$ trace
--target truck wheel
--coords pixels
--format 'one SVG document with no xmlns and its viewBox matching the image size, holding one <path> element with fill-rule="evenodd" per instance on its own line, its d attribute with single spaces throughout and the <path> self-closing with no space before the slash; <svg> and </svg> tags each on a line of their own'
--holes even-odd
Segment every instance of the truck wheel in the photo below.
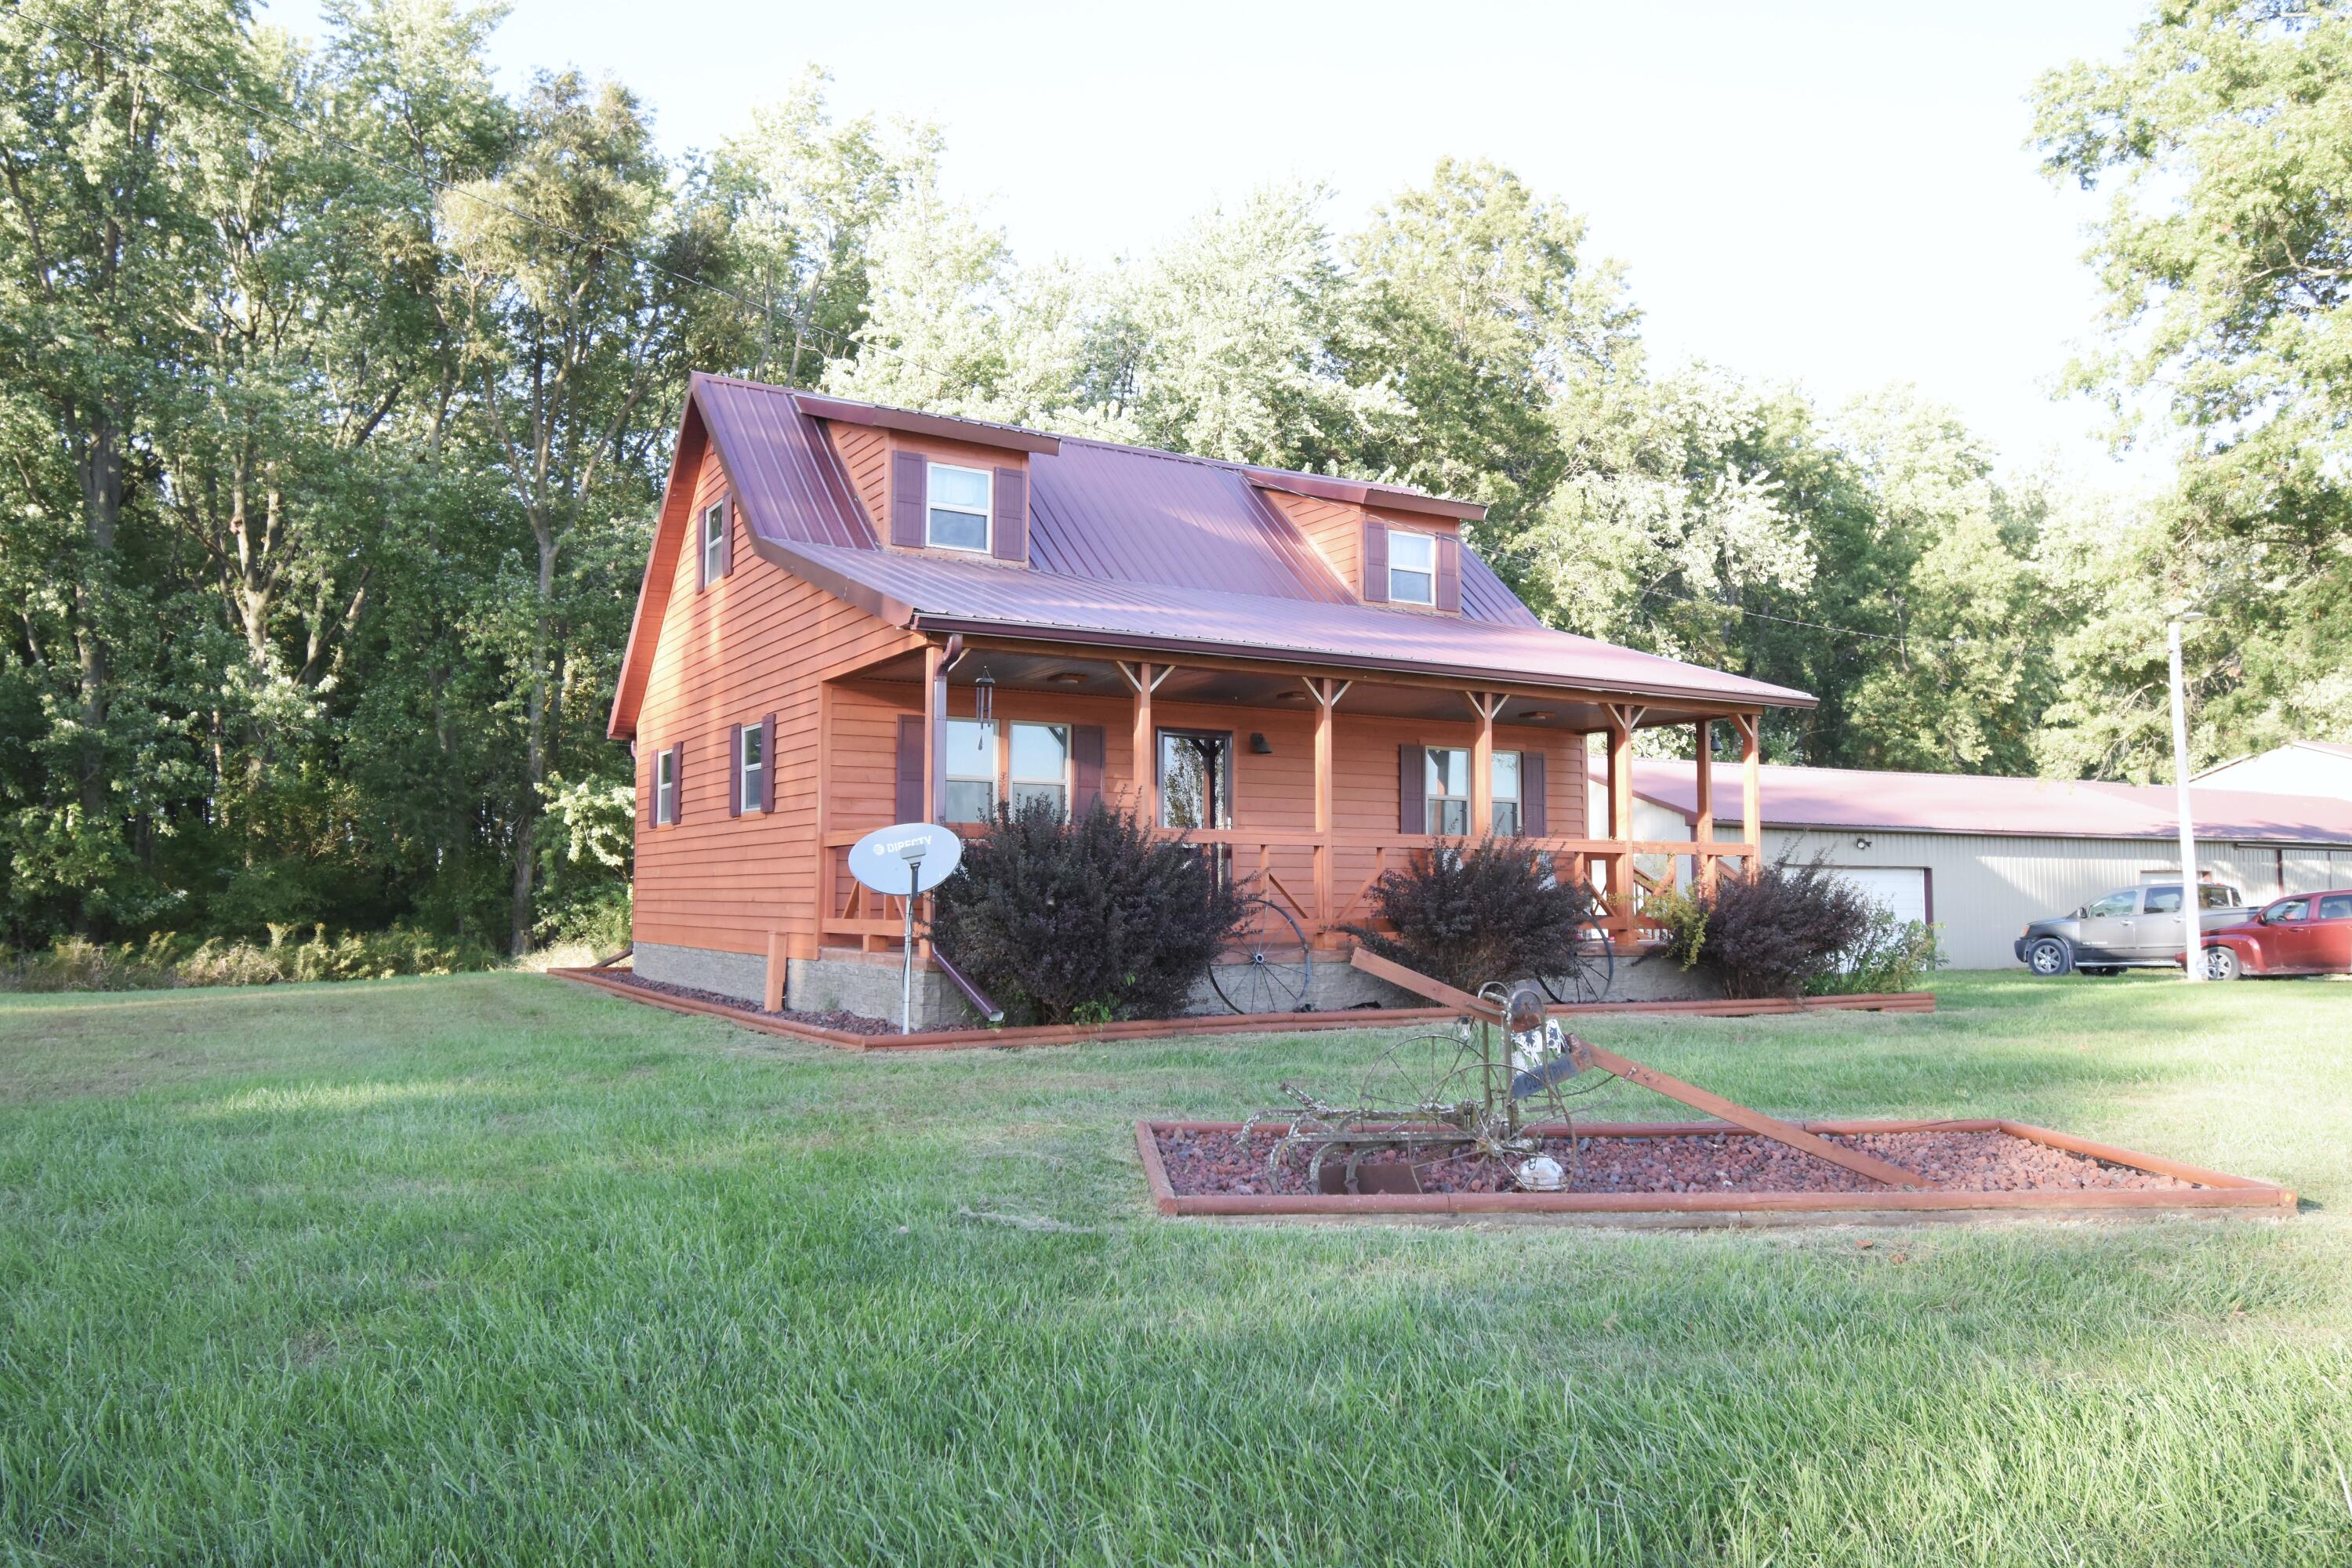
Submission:
<svg viewBox="0 0 2352 1568">
<path fill-rule="evenodd" d="M 2027 948 L 2026 960 L 2029 968 L 2035 974 L 2043 977 L 2060 977 L 2068 974 L 2074 968 L 2072 950 L 2063 939 L 2046 937 L 2035 941 Z"/>
<path fill-rule="evenodd" d="M 2242 962 L 2232 948 L 2217 945 L 2207 948 L 2205 954 L 2206 973 L 2209 979 L 2218 981 L 2233 981 L 2242 976 Z"/>
</svg>

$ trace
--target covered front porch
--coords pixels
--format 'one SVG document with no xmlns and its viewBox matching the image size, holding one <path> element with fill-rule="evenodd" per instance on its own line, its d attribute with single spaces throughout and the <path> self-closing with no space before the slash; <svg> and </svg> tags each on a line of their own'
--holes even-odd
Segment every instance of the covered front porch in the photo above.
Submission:
<svg viewBox="0 0 2352 1568">
<path fill-rule="evenodd" d="M 1369 921 L 1371 889 L 1383 873 L 1454 838 L 1509 835 L 1603 896 L 1598 932 L 1622 952 L 1645 949 L 1662 934 L 1643 916 L 1651 900 L 1685 876 L 1711 883 L 1724 864 L 1759 853 L 1758 710 L 1707 705 L 1671 694 L 1540 686 L 1448 674 L 1291 663 L 1027 638 L 943 637 L 835 678 L 819 699 L 827 760 L 817 774 L 819 943 L 895 952 L 904 904 L 861 889 L 845 871 L 846 848 L 866 831 L 908 816 L 973 826 L 998 803 L 1045 792 L 1080 808 L 1096 795 L 1170 832 L 1220 849 L 1232 870 L 1288 914 L 1317 948 L 1344 945 L 1344 925 Z M 1636 731 L 1686 726 L 1696 747 L 1699 801 L 1693 839 L 1635 839 L 1632 763 Z M 1739 746 L 1742 833 L 1737 841 L 1714 837 L 1716 727 L 1727 726 Z M 1609 782 L 1597 823 L 1587 805 L 1592 736 L 1605 736 Z"/>
</svg>

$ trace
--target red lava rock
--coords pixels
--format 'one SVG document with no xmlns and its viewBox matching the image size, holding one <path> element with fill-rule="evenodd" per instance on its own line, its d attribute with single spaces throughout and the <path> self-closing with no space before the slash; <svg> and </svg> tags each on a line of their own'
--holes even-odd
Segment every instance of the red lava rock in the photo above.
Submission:
<svg viewBox="0 0 2352 1568">
<path fill-rule="evenodd" d="M 1769 1139 L 1742 1133 L 1646 1137 L 1589 1136 L 1544 1140 L 1543 1150 L 1568 1169 L 1570 1192 L 1864 1192 L 1881 1189 L 1870 1179 Z M 1931 1188 L 1948 1191 L 2187 1190 L 2195 1184 L 2117 1165 L 2001 1132 L 1928 1131 L 1830 1135 L 1831 1141 L 1882 1158 L 1915 1173 Z M 1313 1191 L 1307 1174 L 1312 1150 L 1295 1147 L 1271 1173 L 1267 1163 L 1281 1135 L 1279 1128 L 1262 1128 L 1246 1147 L 1236 1131 L 1159 1131 L 1159 1149 L 1171 1184 L 1179 1195 L 1256 1194 L 1307 1194 Z M 1423 1191 L 1432 1193 L 1506 1192 L 1518 1190 L 1509 1165 L 1474 1156 L 1438 1158 L 1379 1151 L 1365 1157 L 1412 1161 Z"/>
</svg>

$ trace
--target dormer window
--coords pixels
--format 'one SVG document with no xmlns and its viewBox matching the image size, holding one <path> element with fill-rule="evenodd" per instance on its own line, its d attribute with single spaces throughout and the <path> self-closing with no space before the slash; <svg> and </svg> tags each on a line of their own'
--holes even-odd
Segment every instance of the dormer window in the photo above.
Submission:
<svg viewBox="0 0 2352 1568">
<path fill-rule="evenodd" d="M 1388 536 L 1388 598 L 1393 603 L 1434 606 L 1435 600 L 1436 567 L 1436 541 L 1432 535 L 1391 528 Z"/>
<path fill-rule="evenodd" d="M 928 467 L 928 546 L 986 553 L 992 550 L 991 526 L 992 475 L 984 469 L 969 468 L 934 462 Z"/>
<path fill-rule="evenodd" d="M 701 531 L 702 579 L 706 586 L 726 574 L 727 508 L 723 500 L 707 508 L 702 515 Z"/>
</svg>

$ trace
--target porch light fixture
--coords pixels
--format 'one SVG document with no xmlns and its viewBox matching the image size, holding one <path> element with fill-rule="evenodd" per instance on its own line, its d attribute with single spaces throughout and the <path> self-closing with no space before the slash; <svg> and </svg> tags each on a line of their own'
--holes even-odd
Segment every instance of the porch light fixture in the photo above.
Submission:
<svg viewBox="0 0 2352 1568">
<path fill-rule="evenodd" d="M 1051 683 L 1066 685 L 1084 684 L 1088 678 L 1081 672 L 1066 670 L 1053 673 L 1047 679 Z"/>
<path fill-rule="evenodd" d="M 1521 716 L 1526 720 L 1532 721 L 1549 721 L 1557 717 L 1556 711 L 1549 710 L 1532 710 Z"/>
<path fill-rule="evenodd" d="M 1274 749 L 1263 732 L 1252 732 L 1250 739 L 1250 750 L 1253 754 L 1270 755 L 1274 753 Z"/>
<path fill-rule="evenodd" d="M 1274 700 L 1280 702 L 1302 702 L 1307 700 L 1306 692 L 1296 690 L 1283 690 L 1276 693 Z"/>
<path fill-rule="evenodd" d="M 983 722 L 992 719 L 992 706 L 995 682 L 984 663 L 973 684 L 974 699 L 974 719 Z"/>
</svg>

